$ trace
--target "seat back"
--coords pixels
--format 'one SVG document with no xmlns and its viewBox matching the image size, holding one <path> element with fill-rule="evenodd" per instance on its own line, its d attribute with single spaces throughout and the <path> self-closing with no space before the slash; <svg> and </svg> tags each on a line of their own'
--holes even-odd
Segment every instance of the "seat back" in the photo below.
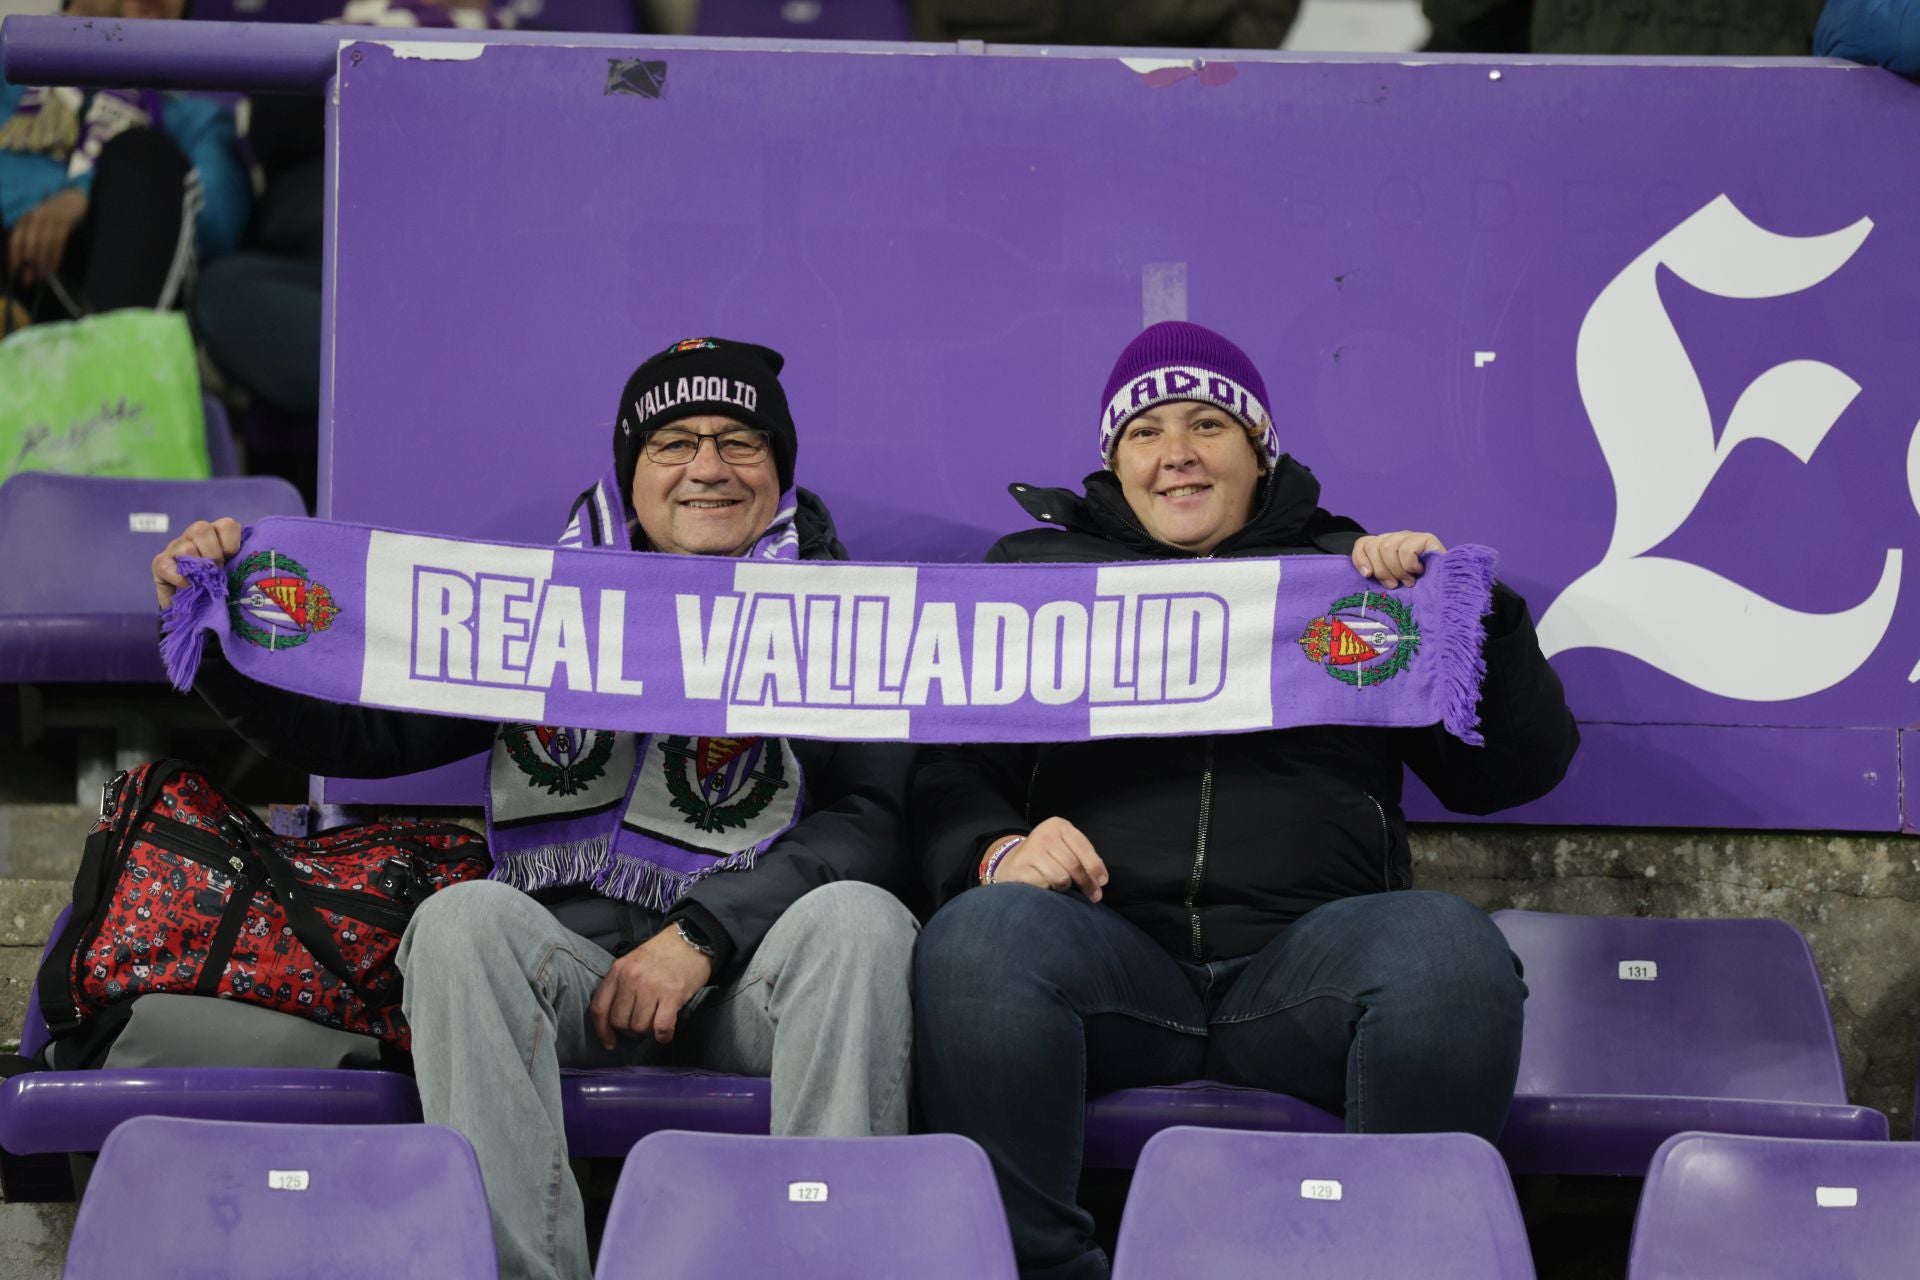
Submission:
<svg viewBox="0 0 1920 1280">
<path fill-rule="evenodd" d="M 1792 926 L 1777 920 L 1671 920 L 1499 911 L 1492 916 L 1524 966 L 1529 995 L 1517 1092 L 1524 1094 L 1595 1094 L 1712 1097 L 1844 1104 L 1847 1100 L 1842 1064 L 1820 976 L 1806 941 Z"/>
<path fill-rule="evenodd" d="M 20 1056 L 36 1058 L 52 1038 L 41 1007 L 38 986 L 38 967 L 29 983 L 27 1001 L 20 1033 Z M 71 902 L 61 908 L 54 922 L 39 959 L 43 965 L 56 940 L 71 918 L 72 908 Z"/>
<path fill-rule="evenodd" d="M 1631 1280 L 1680 1280 L 1706 1276 L 1737 1276 L 1745 1280 L 1801 1280 L 1813 1276 L 1891 1276 L 1912 1274 L 1920 1242 L 1920 1145 L 1869 1141 L 1833 1141 L 1685 1133 L 1669 1138 L 1654 1155 L 1636 1215 L 1628 1274 Z"/>
<path fill-rule="evenodd" d="M 10 564 L 33 566 L 33 571 L 6 574 L 0 581 L 0 615 L 154 612 L 151 558 L 193 521 L 231 515 L 245 524 L 266 515 L 305 515 L 304 505 L 293 486 L 276 477 L 218 477 L 207 480 L 149 480 L 25 472 L 0 483 L 0 552 Z"/>
<path fill-rule="evenodd" d="M 1534 1274 L 1523 1225 L 1506 1168 L 1492 1146 L 1467 1134 L 1378 1135 L 1262 1133 L 1180 1127 L 1164 1131 L 1150 1141 L 1142 1154 L 1123 1213 L 1112 1280 L 1175 1276 L 1188 1280 L 1232 1280 L 1279 1275 L 1421 1276 L 1429 1280 L 1531 1280 Z"/>
<path fill-rule="evenodd" d="M 497 1266 L 487 1205 L 477 1162 L 467 1141 L 452 1129 L 427 1125 L 276 1125 L 140 1116 L 122 1123 L 107 1139 L 80 1208 L 67 1258 L 65 1280 L 105 1280 L 128 1276 L 233 1278 L 263 1276 L 493 1277 Z"/>
<path fill-rule="evenodd" d="M 220 400 L 203 392 L 202 401 L 211 476 L 221 477 L 237 476 L 241 470 L 231 425 L 225 408 Z"/>
<path fill-rule="evenodd" d="M 745 1276 L 780 1276 L 791 1280 L 871 1280 L 905 1276 L 920 1280 L 1011 1280 L 1016 1274 L 1008 1230 L 989 1162 L 976 1144 L 953 1135 L 871 1138 L 794 1138 L 663 1131 L 644 1138 L 633 1147 L 615 1193 L 603 1238 L 595 1280 L 663 1276 L 689 1280 L 733 1280 Z"/>
</svg>

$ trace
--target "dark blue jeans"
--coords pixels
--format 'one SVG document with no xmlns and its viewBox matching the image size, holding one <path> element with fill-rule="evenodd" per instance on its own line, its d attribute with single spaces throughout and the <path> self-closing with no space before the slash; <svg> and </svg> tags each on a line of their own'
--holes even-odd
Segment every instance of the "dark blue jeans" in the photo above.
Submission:
<svg viewBox="0 0 1920 1280">
<path fill-rule="evenodd" d="M 1023 1276 L 1031 1280 L 1093 1280 L 1107 1275 L 1107 1260 L 1092 1240 L 1092 1219 L 1074 1200 L 1081 1171 L 1083 1106 L 1089 1092 L 1205 1079 L 1284 1092 L 1343 1115 L 1351 1132 L 1466 1131 L 1493 1140 L 1503 1125 L 1517 1073 L 1526 990 L 1504 938 L 1483 912 L 1450 894 L 1406 891 L 1347 898 L 1314 909 L 1255 955 L 1201 964 L 1180 961 L 1112 910 L 1071 895 L 1017 884 L 970 889 L 938 912 L 918 939 L 914 972 L 916 1093 L 928 1129 L 966 1135 L 983 1146 L 996 1168 Z"/>
</svg>

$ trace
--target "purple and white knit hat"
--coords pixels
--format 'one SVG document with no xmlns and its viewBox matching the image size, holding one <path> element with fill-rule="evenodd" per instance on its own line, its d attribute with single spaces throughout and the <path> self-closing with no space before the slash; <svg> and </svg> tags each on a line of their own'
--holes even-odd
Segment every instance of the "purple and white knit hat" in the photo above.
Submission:
<svg viewBox="0 0 1920 1280">
<path fill-rule="evenodd" d="M 1262 378 L 1245 353 L 1231 341 L 1204 326 L 1183 321 L 1164 321 L 1146 328 L 1123 350 L 1105 386 L 1100 437 L 1101 465 L 1110 467 L 1114 448 L 1128 422 L 1143 411 L 1163 403 L 1182 400 L 1203 401 L 1223 408 L 1253 434 L 1268 471 L 1280 457 L 1279 437 L 1265 406 L 1266 392 Z"/>
</svg>

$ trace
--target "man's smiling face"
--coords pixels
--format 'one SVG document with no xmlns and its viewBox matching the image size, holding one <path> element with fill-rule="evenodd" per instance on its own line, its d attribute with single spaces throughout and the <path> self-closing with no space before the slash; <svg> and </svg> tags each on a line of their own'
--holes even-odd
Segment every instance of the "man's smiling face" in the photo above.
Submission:
<svg viewBox="0 0 1920 1280">
<path fill-rule="evenodd" d="M 652 549 L 672 554 L 735 556 L 746 554 L 773 520 L 779 499 L 779 475 L 771 449 L 751 463 L 728 463 L 722 456 L 716 440 L 699 441 L 693 459 L 683 465 L 665 465 L 652 461 L 644 444 L 638 454 L 631 486 L 631 500 L 640 525 Z M 697 415 L 675 421 L 654 434 L 692 432 L 712 436 L 731 431 L 763 435 L 733 419 L 718 415 Z"/>
</svg>

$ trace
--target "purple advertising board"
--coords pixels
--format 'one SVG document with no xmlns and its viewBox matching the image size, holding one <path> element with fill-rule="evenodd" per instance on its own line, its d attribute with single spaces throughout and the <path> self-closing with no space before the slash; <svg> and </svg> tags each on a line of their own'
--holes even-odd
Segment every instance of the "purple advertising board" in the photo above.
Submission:
<svg viewBox="0 0 1920 1280">
<path fill-rule="evenodd" d="M 1900 830 L 1902 728 L 1920 722 L 1920 587 L 1903 554 L 1920 536 L 1920 169 L 1899 162 L 1920 122 L 1920 86 L 1842 63 L 1697 64 L 1312 61 L 1255 53 L 1208 61 L 1107 51 L 639 48 L 352 45 L 340 53 L 329 268 L 322 511 L 337 518 L 465 536 L 544 541 L 605 464 L 618 392 L 635 363 L 677 338 L 714 332 L 780 348 L 800 438 L 799 480 L 827 499 L 857 559 L 966 561 L 1027 521 L 1006 484 L 1072 484 L 1097 464 L 1099 392 L 1115 354 L 1145 321 L 1190 317 L 1238 340 L 1262 369 L 1285 447 L 1321 478 L 1325 505 L 1379 531 L 1409 528 L 1500 549 L 1502 577 L 1527 597 L 1586 738 L 1562 788 L 1503 819 L 1542 823 Z M 477 762 L 423 781 L 325 782 L 328 802 L 472 802 Z M 1445 816 L 1413 785 L 1410 813 Z"/>
</svg>

